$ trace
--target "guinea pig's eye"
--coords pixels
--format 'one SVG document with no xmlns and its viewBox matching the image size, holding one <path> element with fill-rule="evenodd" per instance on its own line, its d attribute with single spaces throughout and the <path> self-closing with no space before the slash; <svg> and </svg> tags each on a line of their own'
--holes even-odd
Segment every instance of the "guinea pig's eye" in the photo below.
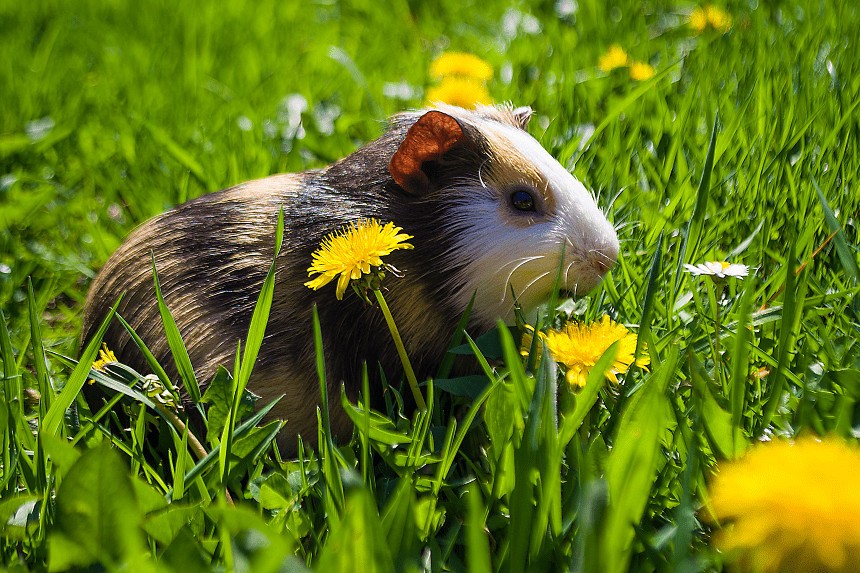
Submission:
<svg viewBox="0 0 860 573">
<path fill-rule="evenodd" d="M 528 191 L 521 189 L 517 189 L 511 193 L 510 198 L 511 203 L 515 209 L 522 211 L 535 211 L 536 209 L 535 201 L 533 195 Z"/>
</svg>

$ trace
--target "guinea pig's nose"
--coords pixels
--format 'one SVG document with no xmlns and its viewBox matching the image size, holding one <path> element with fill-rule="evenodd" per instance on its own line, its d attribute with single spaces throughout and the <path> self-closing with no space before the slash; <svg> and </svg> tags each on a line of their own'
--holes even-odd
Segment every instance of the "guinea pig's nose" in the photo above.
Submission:
<svg viewBox="0 0 860 573">
<path fill-rule="evenodd" d="M 606 274 L 615 264 L 617 259 L 619 247 L 617 241 L 615 241 L 590 250 L 587 256 L 588 262 L 593 269 L 601 275 Z"/>
</svg>

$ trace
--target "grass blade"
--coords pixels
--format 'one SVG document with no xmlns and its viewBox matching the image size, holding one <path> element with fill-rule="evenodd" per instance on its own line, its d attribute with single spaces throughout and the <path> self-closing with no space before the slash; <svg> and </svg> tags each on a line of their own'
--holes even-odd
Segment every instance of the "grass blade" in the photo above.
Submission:
<svg viewBox="0 0 860 573">
<path fill-rule="evenodd" d="M 21 379 L 14 354 L 6 319 L 1 309 L 0 311 L 0 359 L 3 363 L 3 369 L 4 385 L 3 387 L 5 404 L 10 407 L 10 414 L 22 421 L 24 418 L 23 399 L 22 392 L 23 392 Z M 15 403 L 15 413 L 12 415 L 11 406 Z"/>
<path fill-rule="evenodd" d="M 461 345 L 464 337 L 466 328 L 471 314 L 475 299 L 476 292 L 474 292 L 464 312 L 460 318 L 455 328 L 453 336 L 448 348 L 452 349 Z M 456 358 L 455 354 L 448 352 L 443 359 L 437 371 L 436 379 L 445 379 L 449 377 Z"/>
<path fill-rule="evenodd" d="M 714 163 L 717 135 L 719 123 L 718 117 L 715 116 L 709 145 L 703 167 L 702 174 L 698 188 L 692 216 L 687 225 L 684 240 L 680 251 L 676 273 L 675 290 L 677 291 L 683 276 L 683 264 L 688 262 L 696 256 L 701 240 L 710 189 L 710 184 Z"/>
<path fill-rule="evenodd" d="M 633 367 L 635 367 L 635 359 L 638 359 L 644 349 L 644 341 L 650 338 L 651 329 L 654 311 L 654 296 L 658 289 L 658 279 L 661 269 L 663 239 L 664 235 L 662 230 L 658 237 L 657 243 L 655 247 L 655 253 L 648 274 L 648 280 L 642 305 L 642 309 L 637 338 Z"/>
<path fill-rule="evenodd" d="M 743 294 L 738 309 L 736 327 L 732 352 L 732 364 L 731 377 L 729 385 L 729 396 L 731 405 L 732 425 L 736 428 L 743 428 L 743 418 L 745 410 L 749 371 L 749 349 L 748 344 L 751 336 L 749 326 L 750 318 L 750 310 L 755 291 L 752 285 L 748 285 Z M 739 447 L 735 444 L 735 450 Z"/>
<path fill-rule="evenodd" d="M 860 279 L 860 271 L 851 248 L 848 243 L 841 226 L 816 180 L 813 178 L 812 183 L 822 207 L 824 213 L 824 217 L 830 232 L 836 233 L 833 240 L 839 259 L 846 273 L 855 285 Z"/>
<path fill-rule="evenodd" d="M 149 366 L 159 379 L 171 392 L 175 392 L 175 387 L 166 372 L 149 349 L 145 343 L 135 331 L 131 325 L 127 322 L 117 313 L 116 318 L 120 323 L 135 343 L 138 348 L 143 354 Z"/>
<path fill-rule="evenodd" d="M 201 396 L 200 388 L 185 345 L 179 330 L 164 300 L 157 273 L 154 254 L 151 252 L 152 267 L 155 290 L 159 310 L 168 343 L 179 374 L 183 381 L 184 387 L 194 404 L 199 403 Z"/>
<path fill-rule="evenodd" d="M 489 573 L 493 572 L 491 561 L 489 543 L 484 531 L 484 507 L 479 488 L 476 484 L 469 488 L 468 499 L 467 548 L 466 558 L 469 571 L 473 573 Z"/>
<path fill-rule="evenodd" d="M 562 417 L 559 440 L 562 448 L 566 448 L 571 439 L 581 426 L 586 416 L 596 402 L 600 391 L 603 387 L 606 380 L 605 374 L 611 367 L 615 359 L 620 344 L 617 340 L 606 350 L 592 368 L 587 378 L 585 386 L 576 393 L 574 411 L 568 416 Z"/>
<path fill-rule="evenodd" d="M 115 314 L 120 301 L 117 301 L 108 313 L 94 336 L 90 340 L 81 355 L 79 362 L 66 382 L 62 390 L 51 405 L 41 422 L 40 431 L 50 435 L 57 435 L 66 411 L 71 405 L 89 376 L 92 364 L 96 357 L 105 333 Z"/>
<path fill-rule="evenodd" d="M 780 324 L 779 345 L 777 351 L 777 363 L 771 384 L 770 393 L 764 406 L 759 428 L 762 432 L 768 427 L 782 398 L 785 382 L 785 371 L 789 357 L 789 345 L 792 338 L 797 299 L 796 277 L 794 269 L 796 252 L 796 239 L 790 241 L 788 254 L 786 258 L 782 313 Z"/>
<path fill-rule="evenodd" d="M 54 398 L 54 390 L 48 373 L 47 360 L 41 333 L 41 327 L 31 279 L 28 278 L 28 305 L 31 335 L 31 345 L 37 382 L 40 395 L 39 406 L 40 415 L 44 417 Z"/>
<path fill-rule="evenodd" d="M 263 340 L 271 309 L 274 292 L 276 266 L 283 241 L 284 225 L 284 216 L 283 209 L 280 209 L 278 215 L 273 259 L 263 284 L 254 309 L 245 343 L 245 350 L 243 355 L 237 383 L 239 390 L 239 396 L 244 391 L 259 353 Z"/>
<path fill-rule="evenodd" d="M 627 402 L 612 449 L 606 463 L 606 480 L 608 485 L 610 502 L 602 534 L 602 545 L 597 550 L 601 553 L 602 569 L 608 573 L 620 573 L 626 570 L 630 557 L 634 535 L 634 524 L 639 523 L 653 485 L 660 453 L 659 449 L 663 435 L 673 417 L 665 392 L 674 372 L 679 353 L 677 347 L 672 347 L 668 357 L 652 374 L 639 392 L 635 393 Z"/>
</svg>

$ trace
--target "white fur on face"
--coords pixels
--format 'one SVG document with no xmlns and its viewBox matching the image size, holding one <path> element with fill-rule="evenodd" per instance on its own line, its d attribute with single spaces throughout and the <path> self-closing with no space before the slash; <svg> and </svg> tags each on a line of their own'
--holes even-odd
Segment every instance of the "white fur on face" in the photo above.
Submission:
<svg viewBox="0 0 860 573">
<path fill-rule="evenodd" d="M 543 185 L 545 189 L 538 189 L 544 210 L 533 213 L 516 212 L 511 205 L 507 190 L 482 178 L 482 187 L 463 190 L 460 200 L 464 205 L 462 217 L 452 222 L 461 238 L 459 248 L 470 264 L 465 267 L 459 278 L 463 288 L 459 293 L 464 307 L 476 291 L 475 314 L 484 324 L 491 325 L 499 318 L 512 323 L 514 304 L 512 289 L 517 301 L 527 313 L 549 298 L 560 267 L 562 274 L 560 287 L 580 295 L 595 287 L 615 262 L 619 247 L 616 233 L 584 186 L 569 173 L 533 138 L 522 130 L 495 121 L 473 121 L 472 125 L 480 129 L 489 142 L 494 155 L 493 162 L 501 164 L 507 177 L 514 173 L 540 174 L 540 181 L 532 181 L 535 187 Z"/>
</svg>

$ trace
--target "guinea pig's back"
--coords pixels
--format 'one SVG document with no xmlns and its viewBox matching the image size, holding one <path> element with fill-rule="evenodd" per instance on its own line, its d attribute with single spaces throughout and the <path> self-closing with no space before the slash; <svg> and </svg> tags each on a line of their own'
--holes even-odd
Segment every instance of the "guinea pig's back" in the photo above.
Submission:
<svg viewBox="0 0 860 573">
<path fill-rule="evenodd" d="M 201 382 L 209 380 L 218 364 L 230 364 L 238 342 L 246 336 L 251 315 L 274 252 L 274 235 L 279 207 L 287 207 L 300 193 L 305 175 L 286 174 L 253 181 L 192 200 L 146 222 L 136 229 L 109 259 L 91 285 L 85 307 L 81 344 L 86 344 L 96 331 L 112 306 L 123 296 L 117 311 L 135 330 L 169 374 L 175 375 L 156 300 L 152 268 L 153 257 L 165 302 L 176 322 Z M 113 320 L 103 340 L 122 362 L 145 373 L 150 371 L 143 355 L 118 321 Z"/>
</svg>

